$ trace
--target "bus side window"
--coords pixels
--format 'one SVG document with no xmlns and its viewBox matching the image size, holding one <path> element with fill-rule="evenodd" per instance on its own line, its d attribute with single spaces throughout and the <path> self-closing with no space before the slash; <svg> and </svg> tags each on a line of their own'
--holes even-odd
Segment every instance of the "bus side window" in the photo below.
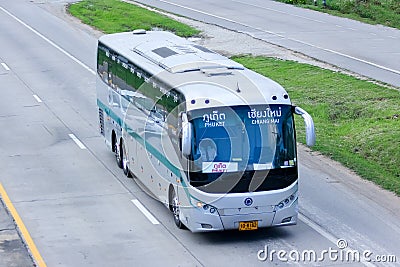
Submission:
<svg viewBox="0 0 400 267">
<path fill-rule="evenodd" d="M 113 81 L 117 89 L 122 90 L 127 90 L 127 76 L 130 72 L 128 68 L 128 64 L 126 59 L 118 55 L 115 56 L 116 60 L 114 66 L 114 73 L 115 71 L 114 79 Z"/>
<path fill-rule="evenodd" d="M 99 43 L 97 62 L 97 70 L 100 76 L 104 82 L 108 83 L 108 72 L 109 62 L 108 64 L 109 58 L 108 59 L 107 54 L 104 50 L 105 48 L 100 44 Z"/>
<path fill-rule="evenodd" d="M 120 100 L 119 95 L 115 92 L 112 93 L 113 99 L 113 107 L 120 107 Z"/>
<path fill-rule="evenodd" d="M 108 62 L 104 61 L 103 64 L 103 66 L 101 67 L 103 67 L 100 74 L 101 74 L 102 80 L 107 83 L 108 83 Z"/>
</svg>

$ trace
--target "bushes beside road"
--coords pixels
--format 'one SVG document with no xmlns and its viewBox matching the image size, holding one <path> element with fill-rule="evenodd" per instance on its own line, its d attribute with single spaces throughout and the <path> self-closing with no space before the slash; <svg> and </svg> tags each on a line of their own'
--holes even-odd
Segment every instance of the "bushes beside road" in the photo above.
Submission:
<svg viewBox="0 0 400 267">
<path fill-rule="evenodd" d="M 400 0 L 326 0 L 326 6 L 323 5 L 323 0 L 316 0 L 317 5 L 314 4 L 314 0 L 275 0 L 286 3 L 292 4 L 311 9 L 328 13 L 333 15 L 345 17 L 371 24 L 379 24 L 395 28 L 400 29 Z"/>
</svg>

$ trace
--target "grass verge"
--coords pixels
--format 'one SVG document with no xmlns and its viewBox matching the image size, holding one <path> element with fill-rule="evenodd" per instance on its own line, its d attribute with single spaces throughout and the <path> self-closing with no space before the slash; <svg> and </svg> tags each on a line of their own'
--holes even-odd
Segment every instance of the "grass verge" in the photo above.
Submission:
<svg viewBox="0 0 400 267">
<path fill-rule="evenodd" d="M 277 1 L 295 5 L 327 13 L 360 21 L 371 24 L 379 24 L 395 28 L 400 29 L 400 0 L 326 0 L 326 6 L 323 5 L 323 0 L 317 0 L 315 5 L 313 0 L 275 0 Z"/>
<path fill-rule="evenodd" d="M 85 0 L 72 4 L 69 6 L 68 10 L 70 14 L 80 19 L 84 23 L 89 25 L 106 33 L 110 33 L 131 31 L 135 29 L 143 29 L 147 30 L 156 29 L 160 29 L 170 31 L 180 36 L 185 37 L 193 36 L 198 34 L 201 32 L 196 29 L 167 17 L 132 4 L 131 4 L 117 0 Z"/>
<path fill-rule="evenodd" d="M 276 81 L 286 88 L 295 104 L 305 108 L 313 117 L 315 124 L 317 136 L 317 144 L 313 149 L 317 150 L 357 172 L 361 176 L 379 185 L 400 195 L 400 92 L 396 90 L 377 85 L 373 83 L 340 73 L 305 64 L 294 62 L 262 57 L 239 56 L 232 59 L 255 71 Z M 297 121 L 297 131 L 300 135 L 299 140 L 303 142 L 302 121 Z"/>
<path fill-rule="evenodd" d="M 288 90 L 294 103 L 306 109 L 314 118 L 317 135 L 317 145 L 313 148 L 350 168 L 363 177 L 374 182 L 379 185 L 400 195 L 400 92 L 365 81 L 340 73 L 297 62 L 261 57 L 237 56 L 232 59 L 257 72 L 278 82 Z M 105 0 L 97 1 L 85 0 L 69 7 L 70 14 L 79 17 L 85 23 L 107 33 L 126 31 L 138 28 L 150 29 L 156 27 L 169 30 L 184 36 L 199 34 L 196 30 L 181 30 L 183 25 L 160 15 L 138 7 L 115 0 Z M 297 121 L 300 142 L 305 139 L 302 125 L 302 121 Z M 130 24 L 133 20 L 129 18 L 134 18 L 134 26 Z M 165 18 L 169 23 L 162 24 Z M 136 14 L 123 16 L 120 14 Z"/>
</svg>

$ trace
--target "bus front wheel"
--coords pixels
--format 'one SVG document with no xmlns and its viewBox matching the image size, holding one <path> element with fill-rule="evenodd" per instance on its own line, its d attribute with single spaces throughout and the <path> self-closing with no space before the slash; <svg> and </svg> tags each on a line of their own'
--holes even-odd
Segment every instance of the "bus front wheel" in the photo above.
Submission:
<svg viewBox="0 0 400 267">
<path fill-rule="evenodd" d="M 171 199 L 172 205 L 172 211 L 174 219 L 175 225 L 180 229 L 184 228 L 184 227 L 180 219 L 179 212 L 179 202 L 178 197 L 174 189 L 172 189 L 172 195 Z"/>
</svg>

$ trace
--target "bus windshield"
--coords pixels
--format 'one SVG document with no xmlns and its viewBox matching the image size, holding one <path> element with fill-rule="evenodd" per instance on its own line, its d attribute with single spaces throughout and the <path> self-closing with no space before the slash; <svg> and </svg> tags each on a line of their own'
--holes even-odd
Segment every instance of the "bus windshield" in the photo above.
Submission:
<svg viewBox="0 0 400 267">
<path fill-rule="evenodd" d="M 202 185 L 212 182 L 223 173 L 270 170 L 294 167 L 296 166 L 296 149 L 293 118 L 291 105 L 272 105 L 241 106 L 227 107 L 221 107 L 191 111 L 188 115 L 194 126 L 194 135 L 192 147 L 192 162 L 190 166 L 191 180 L 202 181 Z"/>
</svg>

